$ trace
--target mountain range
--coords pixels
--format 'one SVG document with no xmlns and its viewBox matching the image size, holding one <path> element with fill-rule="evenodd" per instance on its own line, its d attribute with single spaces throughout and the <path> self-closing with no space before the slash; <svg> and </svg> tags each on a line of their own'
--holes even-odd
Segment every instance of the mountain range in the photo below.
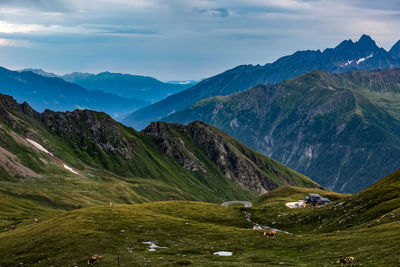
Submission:
<svg viewBox="0 0 400 267">
<path fill-rule="evenodd" d="M 90 91 L 78 85 L 64 81 L 63 79 L 55 77 L 47 77 L 28 71 L 21 72 L 8 70 L 0 67 L 0 93 L 11 95 L 19 102 L 29 101 L 33 107 L 39 111 L 43 111 L 46 109 L 51 109 L 61 111 L 80 109 L 90 109 L 107 112 L 114 117 L 118 117 L 122 115 L 133 111 L 148 104 L 149 103 L 141 100 L 124 98 L 119 96 L 101 91 Z"/>
<path fill-rule="evenodd" d="M 21 71 L 31 71 L 37 74 L 48 77 L 57 77 L 71 83 L 77 84 L 91 91 L 102 91 L 130 99 L 136 99 L 151 103 L 159 101 L 171 95 L 175 94 L 196 84 L 196 81 L 174 81 L 166 83 L 160 81 L 154 78 L 145 76 L 126 74 L 119 73 L 103 72 L 96 74 L 76 72 L 59 76 L 53 73 L 46 72 L 40 69 L 25 69 Z"/>
<path fill-rule="evenodd" d="M 72 112 L 56 112 L 47 110 L 39 114 L 26 103 L 18 104 L 11 96 L 0 95 L 0 193 L 36 201 L 49 207 L 74 208 L 112 201 L 118 203 L 127 203 L 177 199 L 198 200 L 216 202 L 235 199 L 246 199 L 286 184 L 310 187 L 321 188 L 321 186 L 304 176 L 252 150 L 215 128 L 199 122 L 184 126 L 161 123 L 152 124 L 142 132 L 138 132 L 115 121 L 107 114 L 86 110 L 76 110 Z"/>
<path fill-rule="evenodd" d="M 322 70 L 334 73 L 342 73 L 353 70 L 363 70 L 388 69 L 396 67 L 400 67 L 400 41 L 395 44 L 389 51 L 378 47 L 375 42 L 368 35 L 363 35 L 356 43 L 351 40 L 344 41 L 334 48 L 329 48 L 322 51 L 318 50 L 314 51 L 309 50 L 305 51 L 299 51 L 291 55 L 280 58 L 274 62 L 263 65 L 242 65 L 226 71 L 222 73 L 204 80 L 194 86 L 174 95 L 170 96 L 163 100 L 138 110 L 126 117 L 123 121 L 126 125 L 132 126 L 137 129 L 142 129 L 151 121 L 157 121 L 168 115 L 181 110 L 203 99 L 220 95 L 227 95 L 249 89 L 259 84 L 276 83 L 316 70 Z"/>
<path fill-rule="evenodd" d="M 142 128 L 141 132 L 114 120 L 149 102 L 130 98 L 131 85 L 137 83 L 146 97 L 170 90 L 151 78 L 113 73 L 88 74 L 74 73 L 69 76 L 72 82 L 92 84 L 94 90 L 67 81 L 57 75 L 38 70 L 15 72 L 0 67 L 0 266 L 82 266 L 86 265 L 117 266 L 336 266 L 342 261 L 350 260 L 361 266 L 399 266 L 400 256 L 397 252 L 400 245 L 400 70 L 400 42 L 388 52 L 378 47 L 370 37 L 363 35 L 357 42 L 345 41 L 335 48 L 322 51 L 302 51 L 263 66 L 241 66 L 205 80 L 194 86 L 128 116 L 127 121 Z M 317 194 L 330 200 L 328 204 L 295 208 L 310 194 Z M 246 208 L 236 203 L 220 203 L 231 200 L 246 200 Z M 144 124 L 156 117 L 162 120 Z M 112 116 L 100 111 L 113 112 Z"/>
<path fill-rule="evenodd" d="M 339 192 L 357 192 L 400 167 L 400 105 L 400 68 L 389 70 L 363 71 L 353 71 L 342 74 L 334 74 L 321 71 L 313 72 L 275 84 L 259 85 L 249 90 L 227 96 L 219 96 L 203 100 L 182 111 L 175 113 L 163 119 L 168 122 L 188 123 L 194 120 L 200 120 L 219 128 L 256 150 L 310 177 L 322 185 Z"/>
</svg>

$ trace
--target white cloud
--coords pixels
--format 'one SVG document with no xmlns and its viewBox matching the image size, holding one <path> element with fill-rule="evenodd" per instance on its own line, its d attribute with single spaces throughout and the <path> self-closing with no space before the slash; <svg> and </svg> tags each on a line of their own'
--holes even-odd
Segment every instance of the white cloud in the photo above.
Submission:
<svg viewBox="0 0 400 267">
<path fill-rule="evenodd" d="M 35 24 L 20 24 L 11 22 L 1 21 L 0 22 L 0 33 L 7 33 L 5 34 L 13 33 L 28 33 L 32 32 L 39 31 L 43 30 L 45 28 L 41 25 Z"/>
</svg>

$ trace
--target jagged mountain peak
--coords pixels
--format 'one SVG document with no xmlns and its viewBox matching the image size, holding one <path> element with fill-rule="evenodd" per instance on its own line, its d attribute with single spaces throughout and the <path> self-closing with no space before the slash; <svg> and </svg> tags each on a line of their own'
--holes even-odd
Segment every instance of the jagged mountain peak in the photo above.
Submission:
<svg viewBox="0 0 400 267">
<path fill-rule="evenodd" d="M 333 54 L 335 59 L 341 60 L 345 60 L 354 61 L 355 64 L 360 58 L 367 57 L 371 57 L 382 49 L 377 46 L 375 41 L 369 36 L 364 34 L 360 37 L 358 41 L 354 42 L 350 39 L 342 42 L 339 45 L 332 49 L 326 49 L 324 54 Z"/>
<path fill-rule="evenodd" d="M 17 102 L 12 96 L 0 94 L 0 116 L 4 116 L 7 113 L 21 113 L 21 112 L 27 115 L 38 117 L 39 113 L 32 108 L 27 102 L 23 102 L 22 104 L 18 104 Z"/>
<path fill-rule="evenodd" d="M 347 39 L 349 40 L 344 40 L 335 47 L 334 49 L 342 49 L 347 48 L 355 44 L 351 39 Z M 325 50 L 329 50 L 333 48 L 328 48 Z"/>
<path fill-rule="evenodd" d="M 357 42 L 357 43 L 362 44 L 376 45 L 375 41 L 368 35 L 367 34 L 363 34 L 359 39 Z"/>
<path fill-rule="evenodd" d="M 360 38 L 355 44 L 357 47 L 359 49 L 367 51 L 372 51 L 370 52 L 376 51 L 380 49 L 376 44 L 376 43 L 370 36 L 363 34 Z"/>
</svg>

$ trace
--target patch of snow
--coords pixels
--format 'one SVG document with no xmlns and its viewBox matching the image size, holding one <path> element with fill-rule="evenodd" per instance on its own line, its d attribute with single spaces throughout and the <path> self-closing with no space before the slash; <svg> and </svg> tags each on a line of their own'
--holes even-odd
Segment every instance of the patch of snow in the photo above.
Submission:
<svg viewBox="0 0 400 267">
<path fill-rule="evenodd" d="M 263 230 L 268 229 L 262 226 L 263 225 L 256 224 L 253 226 L 253 230 Z"/>
<path fill-rule="evenodd" d="M 73 173 L 78 175 L 79 174 L 70 167 L 65 164 L 63 164 L 63 167 Z"/>
<path fill-rule="evenodd" d="M 144 244 L 150 245 L 148 251 L 152 251 L 150 252 L 156 251 L 156 247 L 157 248 L 161 249 L 166 248 L 168 247 L 161 247 L 157 245 L 152 241 L 146 241 L 141 243 Z"/>
<path fill-rule="evenodd" d="M 223 251 L 217 251 L 219 252 L 215 252 L 214 255 L 223 256 L 232 256 L 233 252 Z"/>
<path fill-rule="evenodd" d="M 355 60 L 350 60 L 352 61 L 348 60 L 344 65 L 345 66 L 349 66 L 347 65 L 353 64 L 351 63 Z"/>
<path fill-rule="evenodd" d="M 251 214 L 248 212 L 244 212 L 245 216 L 247 221 L 253 223 L 253 230 L 272 230 L 277 232 L 281 232 L 287 234 L 291 234 L 288 232 L 277 229 L 262 225 L 261 225 L 257 223 L 252 222 L 251 218 Z"/>
<path fill-rule="evenodd" d="M 365 58 L 361 58 L 357 60 L 356 64 L 358 64 L 374 56 L 372 55 L 374 54 L 371 54 Z"/>
<path fill-rule="evenodd" d="M 55 156 L 43 147 L 43 146 L 36 142 L 30 139 L 26 138 L 26 140 L 38 149 L 43 152 L 48 154 L 52 156 Z"/>
</svg>

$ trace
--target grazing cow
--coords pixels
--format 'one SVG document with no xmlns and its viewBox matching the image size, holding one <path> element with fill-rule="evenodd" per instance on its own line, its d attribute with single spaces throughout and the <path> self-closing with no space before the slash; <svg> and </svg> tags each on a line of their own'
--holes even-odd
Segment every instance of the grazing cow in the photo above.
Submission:
<svg viewBox="0 0 400 267">
<path fill-rule="evenodd" d="M 40 221 L 36 218 L 34 218 L 34 223 L 38 223 Z"/>
<path fill-rule="evenodd" d="M 273 230 L 268 230 L 264 232 L 264 236 L 268 237 L 266 238 L 272 237 L 272 238 L 276 236 L 277 232 Z"/>
<path fill-rule="evenodd" d="M 12 230 L 16 229 L 16 226 L 15 225 L 11 225 L 10 224 L 9 229 Z"/>
<path fill-rule="evenodd" d="M 341 266 L 347 265 L 345 264 L 350 264 L 350 267 L 351 265 L 352 267 L 355 262 L 355 258 L 353 257 L 342 257 L 344 258 L 340 258 L 337 262 L 339 264 L 340 262 Z"/>
<path fill-rule="evenodd" d="M 91 257 L 88 261 L 88 265 L 92 265 L 99 264 L 100 260 L 100 256 L 96 254 L 96 255 L 91 256 Z"/>
<path fill-rule="evenodd" d="M 113 205 L 113 203 L 111 202 L 109 202 L 109 206 L 112 207 Z"/>
</svg>

